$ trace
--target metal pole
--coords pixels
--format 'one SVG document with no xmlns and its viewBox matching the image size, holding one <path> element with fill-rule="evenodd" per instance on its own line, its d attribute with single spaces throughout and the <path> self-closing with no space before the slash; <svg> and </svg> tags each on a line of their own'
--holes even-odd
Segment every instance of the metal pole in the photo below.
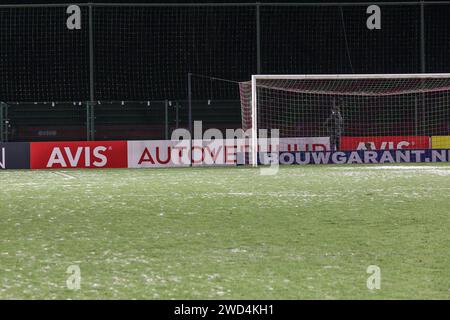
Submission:
<svg viewBox="0 0 450 320">
<path fill-rule="evenodd" d="M 418 98 L 416 95 L 415 100 L 415 130 L 414 132 L 415 136 L 418 136 Z"/>
<path fill-rule="evenodd" d="M 188 120 L 189 124 L 188 126 L 191 137 L 192 140 L 193 131 L 192 133 L 192 73 L 188 73 Z"/>
<path fill-rule="evenodd" d="M 9 136 L 8 138 L 9 132 L 9 114 L 8 116 L 9 105 L 5 103 L 4 106 L 4 142 L 8 142 L 9 140 Z"/>
<path fill-rule="evenodd" d="M 256 82 L 257 80 L 255 75 L 252 75 L 251 85 L 252 101 L 251 99 L 252 106 L 252 110 L 251 114 L 252 118 L 251 139 L 251 163 L 253 167 L 255 167 L 259 164 L 257 163 L 258 157 L 258 141 L 257 118 L 257 94 L 256 90 L 257 90 Z"/>
<path fill-rule="evenodd" d="M 176 121 L 176 128 L 179 128 L 179 106 L 177 101 L 175 104 L 175 105 Z"/>
<path fill-rule="evenodd" d="M 420 21 L 421 19 L 420 26 L 420 45 L 421 65 L 421 72 L 424 73 L 426 72 L 426 61 L 425 40 L 425 22 L 424 5 L 424 1 L 422 0 L 420 4 Z"/>
<path fill-rule="evenodd" d="M 90 141 L 90 130 L 91 132 L 90 125 L 91 125 L 90 118 L 90 102 L 86 102 L 86 140 L 89 141 Z"/>
<path fill-rule="evenodd" d="M 95 140 L 95 104 L 93 103 L 91 104 L 90 113 L 90 118 L 91 122 L 90 126 L 91 132 L 91 140 Z"/>
<path fill-rule="evenodd" d="M 261 66 L 261 34 L 260 15 L 260 3 L 257 3 L 256 6 L 256 40 L 257 60 L 257 74 L 261 74 L 262 73 Z"/>
<path fill-rule="evenodd" d="M 89 141 L 94 140 L 94 111 L 93 113 L 95 95 L 94 90 L 95 89 L 94 84 L 94 50 L 93 27 L 93 8 L 92 4 L 89 4 L 89 64 L 89 92 L 90 102 L 87 103 L 87 140 Z"/>
<path fill-rule="evenodd" d="M 0 102 L 0 142 L 5 142 L 4 136 L 5 138 L 4 129 L 4 124 L 5 126 L 4 120 L 4 103 L 2 102 Z"/>
<path fill-rule="evenodd" d="M 192 148 L 193 142 L 192 144 L 193 138 L 194 140 L 193 133 L 192 112 L 192 73 L 188 73 L 188 116 L 189 126 L 190 138 L 190 142 L 189 146 L 190 146 L 189 152 L 190 156 L 190 166 L 192 166 L 192 156 L 193 158 L 192 152 Z"/>
<path fill-rule="evenodd" d="M 86 120 L 87 140 L 90 141 L 91 141 L 95 139 L 94 119 L 94 103 L 90 102 L 87 102 L 86 105 Z"/>
<path fill-rule="evenodd" d="M 168 122 L 168 100 L 165 100 L 165 107 L 164 105 L 165 109 L 165 140 L 168 140 L 169 133 Z"/>
<path fill-rule="evenodd" d="M 89 6 L 89 60 L 90 82 L 90 101 L 93 102 L 94 100 L 94 50 L 93 29 L 93 8 L 91 4 Z"/>
<path fill-rule="evenodd" d="M 420 43 L 421 73 L 426 73 L 426 63 L 425 30 L 425 13 L 424 2 L 425 1 L 421 0 L 420 7 Z M 418 130 L 419 118 L 418 120 L 419 112 L 419 103 L 416 103 L 415 110 L 415 131 L 416 137 L 418 134 Z M 425 110 L 425 93 L 419 93 L 420 100 L 420 105 L 422 108 L 422 110 Z M 421 87 L 424 83 L 424 80 L 421 80 Z"/>
</svg>

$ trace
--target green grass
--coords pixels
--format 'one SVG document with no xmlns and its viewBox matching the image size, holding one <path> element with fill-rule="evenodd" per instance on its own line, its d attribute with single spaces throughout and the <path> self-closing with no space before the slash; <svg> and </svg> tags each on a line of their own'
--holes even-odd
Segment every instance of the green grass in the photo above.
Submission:
<svg viewBox="0 0 450 320">
<path fill-rule="evenodd" d="M 124 170 L 72 170 L 61 171 L 73 177 L 59 175 L 52 171 L 0 171 L 0 299 L 22 298 L 71 299 L 101 298 L 138 299 L 392 299 L 450 299 L 450 165 L 399 166 L 382 167 L 376 166 L 283 166 L 277 176 L 261 176 L 256 168 L 203 168 Z M 81 270 L 81 290 L 73 291 L 66 287 L 67 267 L 77 264 Z M 381 290 L 369 290 L 366 286 L 368 265 L 378 265 L 381 269 Z"/>
</svg>

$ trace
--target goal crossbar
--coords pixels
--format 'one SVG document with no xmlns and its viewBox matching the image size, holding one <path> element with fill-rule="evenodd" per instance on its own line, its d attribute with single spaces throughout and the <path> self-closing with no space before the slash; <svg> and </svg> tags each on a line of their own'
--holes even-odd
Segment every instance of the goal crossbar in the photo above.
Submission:
<svg viewBox="0 0 450 320">
<path fill-rule="evenodd" d="M 420 73 L 418 74 L 319 74 L 285 75 L 287 74 L 281 75 L 272 74 L 264 75 L 252 75 L 252 81 L 255 80 L 349 80 L 372 79 L 437 79 L 450 78 L 450 73 Z"/>
</svg>

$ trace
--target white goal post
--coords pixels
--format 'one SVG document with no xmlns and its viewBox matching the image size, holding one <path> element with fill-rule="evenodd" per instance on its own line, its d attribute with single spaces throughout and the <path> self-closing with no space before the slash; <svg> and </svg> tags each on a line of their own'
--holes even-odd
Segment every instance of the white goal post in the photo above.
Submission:
<svg viewBox="0 0 450 320">
<path fill-rule="evenodd" d="M 450 134 L 444 122 L 448 121 L 450 128 L 450 110 L 450 73 L 424 73 L 420 74 L 341 74 L 319 75 L 253 75 L 250 82 L 240 82 L 243 130 L 251 128 L 250 163 L 257 167 L 258 143 L 258 129 L 280 129 L 280 137 L 319 136 L 330 135 L 322 125 L 332 108 L 344 108 L 342 117 L 345 124 L 344 135 L 378 136 Z"/>
</svg>

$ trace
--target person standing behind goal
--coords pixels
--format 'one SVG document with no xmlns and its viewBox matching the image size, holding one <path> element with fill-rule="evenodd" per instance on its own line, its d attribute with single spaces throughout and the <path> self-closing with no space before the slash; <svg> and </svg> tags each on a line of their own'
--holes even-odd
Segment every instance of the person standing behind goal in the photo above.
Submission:
<svg viewBox="0 0 450 320">
<path fill-rule="evenodd" d="M 332 103 L 333 103 L 330 116 L 326 119 L 325 124 L 327 128 L 330 139 L 330 147 L 332 152 L 338 151 L 340 148 L 340 141 L 343 129 L 343 118 L 340 111 L 340 106 L 336 104 L 335 98 L 333 98 Z M 339 104 L 341 104 L 343 100 L 339 100 Z"/>
</svg>

